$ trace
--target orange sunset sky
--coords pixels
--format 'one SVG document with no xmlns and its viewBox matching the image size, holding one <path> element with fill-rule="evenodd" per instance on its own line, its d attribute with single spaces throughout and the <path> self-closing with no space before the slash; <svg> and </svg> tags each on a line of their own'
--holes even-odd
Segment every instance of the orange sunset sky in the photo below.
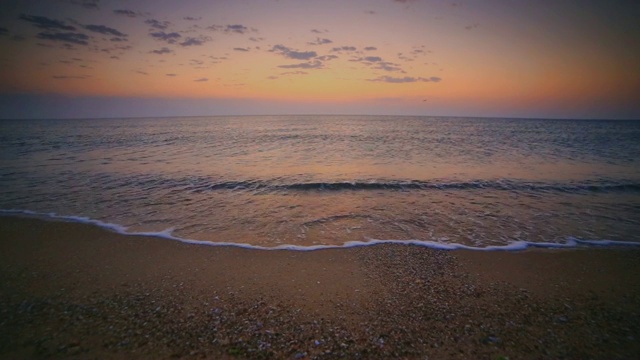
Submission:
<svg viewBox="0 0 640 360">
<path fill-rule="evenodd" d="M 275 114 L 373 114 L 578 118 L 640 118 L 640 1 L 510 1 L 506 0 L 468 1 L 389 0 L 331 1 L 278 0 L 246 1 L 130 1 L 85 0 L 1 1 L 0 15 L 0 118 L 33 118 Z"/>
</svg>

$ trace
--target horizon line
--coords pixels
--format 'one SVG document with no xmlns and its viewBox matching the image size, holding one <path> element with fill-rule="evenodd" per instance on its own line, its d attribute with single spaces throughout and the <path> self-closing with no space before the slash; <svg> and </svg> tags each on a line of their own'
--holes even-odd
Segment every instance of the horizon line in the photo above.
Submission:
<svg viewBox="0 0 640 360">
<path fill-rule="evenodd" d="M 418 115 L 396 114 L 369 114 L 329 113 L 325 114 L 311 113 L 285 113 L 281 114 L 220 114 L 198 115 L 168 115 L 146 116 L 128 116 L 106 117 L 68 117 L 60 118 L 56 117 L 52 118 L 41 117 L 21 118 L 0 118 L 0 121 L 20 121 L 43 120 L 123 120 L 130 119 L 134 120 L 141 119 L 157 119 L 180 118 L 197 118 L 220 117 L 258 117 L 281 116 L 285 117 L 294 116 L 321 117 L 338 116 L 380 117 L 425 118 L 440 118 L 477 119 L 510 120 L 548 120 L 571 121 L 640 121 L 640 118 L 587 118 L 565 117 L 548 117 L 496 116 L 478 116 L 456 115 Z"/>
</svg>

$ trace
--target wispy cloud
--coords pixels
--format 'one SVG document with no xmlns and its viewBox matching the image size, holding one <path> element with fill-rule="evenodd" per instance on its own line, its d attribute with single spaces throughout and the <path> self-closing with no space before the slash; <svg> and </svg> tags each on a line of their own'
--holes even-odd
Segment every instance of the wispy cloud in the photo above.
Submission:
<svg viewBox="0 0 640 360">
<path fill-rule="evenodd" d="M 377 50 L 377 48 L 372 46 L 368 46 L 363 49 L 366 51 L 373 51 Z"/>
<path fill-rule="evenodd" d="M 136 12 L 131 10 L 123 9 L 117 9 L 112 11 L 118 15 L 130 17 L 134 18 L 138 16 L 140 14 Z"/>
<path fill-rule="evenodd" d="M 371 69 L 382 70 L 392 72 L 398 72 L 405 73 L 402 69 L 399 64 L 391 63 L 393 62 L 384 61 L 381 57 L 377 56 L 367 56 L 365 57 L 353 57 L 348 61 L 355 62 L 359 62 L 363 64 L 371 67 Z"/>
<path fill-rule="evenodd" d="M 231 25 L 227 25 L 224 31 L 227 32 L 243 34 L 248 31 L 249 31 L 249 28 L 243 25 L 238 24 L 235 24 Z"/>
<path fill-rule="evenodd" d="M 410 62 L 415 60 L 416 59 L 407 56 L 402 53 L 398 53 L 397 55 L 399 60 Z"/>
<path fill-rule="evenodd" d="M 358 49 L 354 46 L 343 46 L 339 47 L 335 47 L 330 50 L 334 52 L 339 52 L 343 51 L 348 52 L 352 51 L 356 51 Z"/>
<path fill-rule="evenodd" d="M 247 52 L 251 49 L 247 48 L 235 47 L 237 48 L 233 48 L 234 51 Z"/>
<path fill-rule="evenodd" d="M 143 75 L 148 75 L 148 73 L 140 70 L 136 70 L 138 71 L 134 71 L 137 73 Z"/>
<path fill-rule="evenodd" d="M 227 34 L 244 34 L 250 32 L 257 32 L 257 29 L 248 27 L 244 25 L 238 24 L 233 24 L 229 25 L 212 25 L 205 28 L 212 31 L 220 31 Z"/>
<path fill-rule="evenodd" d="M 0 28 L 0 36 L 3 35 L 7 35 L 9 34 L 9 30 L 7 28 L 1 27 Z"/>
<path fill-rule="evenodd" d="M 299 60 L 308 60 L 318 56 L 315 51 L 301 51 L 293 50 L 290 48 L 279 44 L 274 46 L 268 51 L 272 52 L 277 53 L 287 58 Z"/>
<path fill-rule="evenodd" d="M 322 55 L 324 56 L 319 56 L 315 59 L 322 61 L 328 61 L 339 58 L 335 55 Z"/>
<path fill-rule="evenodd" d="M 173 53 L 173 50 L 170 49 L 166 47 L 163 47 L 160 49 L 150 51 L 150 53 L 162 55 L 162 54 L 166 54 Z"/>
<path fill-rule="evenodd" d="M 86 9 L 96 10 L 99 9 L 98 2 L 99 4 L 99 0 L 70 0 L 69 2 L 72 4 L 80 6 Z"/>
<path fill-rule="evenodd" d="M 164 75 L 166 76 L 171 77 L 175 77 L 178 75 L 174 73 L 168 73 L 166 74 Z"/>
<path fill-rule="evenodd" d="M 164 30 L 168 28 L 171 24 L 169 21 L 161 21 L 154 19 L 148 19 L 144 21 L 146 22 L 145 23 L 153 28 L 160 30 Z"/>
<path fill-rule="evenodd" d="M 77 79 L 86 79 L 91 77 L 88 75 L 53 75 L 52 78 L 60 80 Z"/>
<path fill-rule="evenodd" d="M 367 79 L 367 81 L 379 82 L 394 83 L 405 83 L 426 82 L 440 82 L 442 78 L 436 77 L 423 78 L 421 77 L 397 77 L 385 76 L 381 76 L 373 79 Z"/>
<path fill-rule="evenodd" d="M 319 38 L 319 37 L 314 41 L 306 43 L 309 45 L 321 45 L 333 43 L 333 41 L 329 39 L 325 38 Z"/>
<path fill-rule="evenodd" d="M 61 33 L 55 32 L 57 33 L 41 33 L 37 34 L 37 38 L 41 39 L 54 41 L 66 43 L 71 44 L 84 45 L 88 45 L 89 36 L 81 33 Z"/>
<path fill-rule="evenodd" d="M 290 69 L 298 68 L 303 69 L 315 69 L 322 68 L 324 64 L 320 61 L 310 61 L 312 62 L 300 63 L 296 64 L 280 65 L 278 66 L 279 68 Z"/>
<path fill-rule="evenodd" d="M 304 75 L 308 74 L 308 72 L 302 71 L 290 71 L 286 72 L 280 73 L 280 75 Z"/>
<path fill-rule="evenodd" d="M 198 78 L 200 79 L 195 79 L 194 82 L 206 82 L 210 79 L 206 78 Z"/>
<path fill-rule="evenodd" d="M 163 31 L 157 31 L 159 32 L 155 32 L 148 34 L 152 37 L 158 40 L 166 41 L 167 43 L 174 44 L 181 36 L 179 33 L 175 32 L 167 33 Z"/>
<path fill-rule="evenodd" d="M 383 61 L 375 63 L 378 64 L 372 68 L 377 69 L 391 72 L 400 71 L 398 72 L 403 72 L 402 68 L 397 64 L 389 62 Z"/>
<path fill-rule="evenodd" d="M 31 23 L 35 26 L 42 29 L 51 30 L 60 30 L 73 31 L 77 29 L 74 26 L 68 25 L 63 21 L 53 19 L 42 16 L 36 16 L 21 14 L 18 18 Z"/>
<path fill-rule="evenodd" d="M 184 47 L 191 46 L 199 46 L 211 40 L 211 38 L 209 37 L 204 36 L 203 36 L 196 37 L 187 37 L 184 41 L 179 44 Z"/>
<path fill-rule="evenodd" d="M 112 35 L 122 37 L 127 37 L 127 35 L 113 28 L 107 26 L 101 25 L 86 25 L 85 24 L 84 29 L 94 32 L 99 33 L 106 35 Z"/>
<path fill-rule="evenodd" d="M 191 16 L 187 16 L 183 18 L 184 20 L 193 21 L 197 21 L 202 19 L 202 17 L 195 17 Z"/>
</svg>

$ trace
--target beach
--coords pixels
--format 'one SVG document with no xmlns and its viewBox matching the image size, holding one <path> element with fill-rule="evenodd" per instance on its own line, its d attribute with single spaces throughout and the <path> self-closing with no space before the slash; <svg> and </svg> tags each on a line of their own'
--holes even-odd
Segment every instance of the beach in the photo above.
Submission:
<svg viewBox="0 0 640 360">
<path fill-rule="evenodd" d="M 315 251 L 258 250 L 235 247 L 194 245 L 153 237 L 121 235 L 92 225 L 10 216 L 0 217 L 0 358 L 318 358 L 477 358 L 481 359 L 560 358 L 630 359 L 640 356 L 640 251 L 631 247 L 557 250 L 537 249 L 516 252 L 446 251 L 417 246 L 391 244 Z"/>
</svg>

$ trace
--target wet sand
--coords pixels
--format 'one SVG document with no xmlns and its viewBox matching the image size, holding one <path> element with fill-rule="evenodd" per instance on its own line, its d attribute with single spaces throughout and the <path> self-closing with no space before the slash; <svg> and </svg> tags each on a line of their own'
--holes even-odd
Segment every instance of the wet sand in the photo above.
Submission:
<svg viewBox="0 0 640 360">
<path fill-rule="evenodd" d="M 304 252 L 251 250 L 238 248 L 190 245 L 163 239 L 120 235 L 89 225 L 15 217 L 0 217 L 0 358 L 298 358 L 476 358 L 480 359 L 563 358 L 631 359 L 640 357 L 640 249 L 532 250 L 517 252 L 439 251 L 416 246 L 388 245 Z"/>
</svg>

